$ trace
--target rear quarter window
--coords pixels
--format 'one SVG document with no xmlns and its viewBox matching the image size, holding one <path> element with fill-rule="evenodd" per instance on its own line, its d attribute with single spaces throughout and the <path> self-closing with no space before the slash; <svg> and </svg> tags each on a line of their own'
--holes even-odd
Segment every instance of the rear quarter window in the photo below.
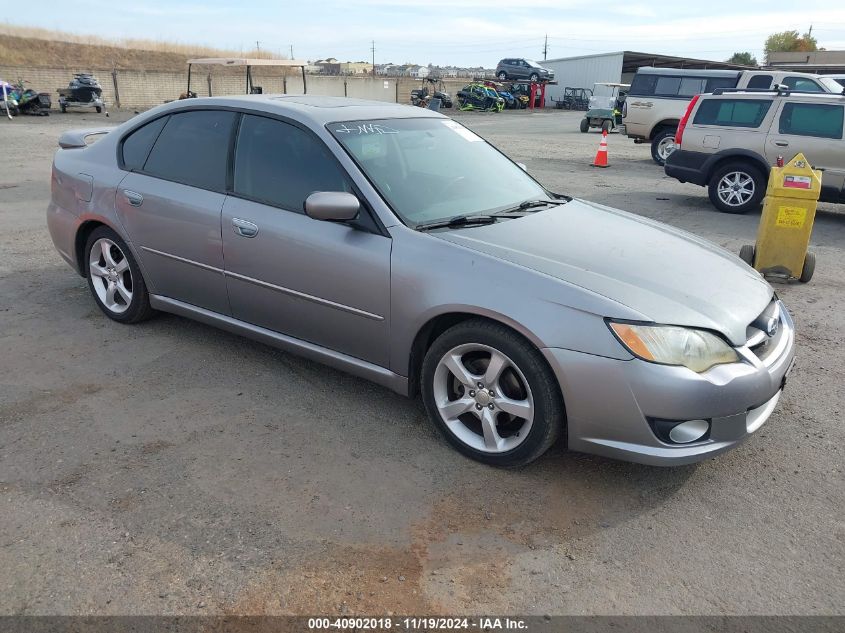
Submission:
<svg viewBox="0 0 845 633">
<path fill-rule="evenodd" d="M 711 98 L 702 101 L 693 120 L 694 125 L 705 125 L 735 127 L 758 128 L 766 116 L 772 104 L 772 100 L 728 99 Z"/>
<path fill-rule="evenodd" d="M 121 150 L 123 163 L 124 168 L 128 170 L 141 170 L 145 163 L 152 147 L 169 117 L 164 116 L 144 125 L 132 132 L 124 139 Z"/>
<path fill-rule="evenodd" d="M 783 134 L 835 139 L 843 139 L 843 116 L 845 112 L 842 105 L 796 103 L 785 103 L 779 121 L 779 133 Z"/>
</svg>

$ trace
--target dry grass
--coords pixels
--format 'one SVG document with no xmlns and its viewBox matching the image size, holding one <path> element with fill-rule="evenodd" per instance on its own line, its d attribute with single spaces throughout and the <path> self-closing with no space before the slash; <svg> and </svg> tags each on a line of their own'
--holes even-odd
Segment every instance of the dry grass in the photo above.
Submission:
<svg viewBox="0 0 845 633">
<path fill-rule="evenodd" d="M 184 70 L 186 59 L 190 57 L 230 57 L 237 56 L 271 58 L 284 58 L 266 51 L 237 51 L 185 43 L 143 39 L 111 39 L 90 35 L 84 35 L 35 27 L 26 27 L 0 21 L 0 61 L 3 65 L 29 67 L 55 67 L 105 69 Z"/>
</svg>

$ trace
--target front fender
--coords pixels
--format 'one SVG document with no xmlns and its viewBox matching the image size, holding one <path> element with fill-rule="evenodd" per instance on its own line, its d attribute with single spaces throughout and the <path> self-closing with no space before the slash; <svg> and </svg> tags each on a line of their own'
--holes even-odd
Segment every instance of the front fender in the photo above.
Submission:
<svg viewBox="0 0 845 633">
<path fill-rule="evenodd" d="M 606 316 L 642 320 L 643 315 L 606 297 L 523 267 L 405 227 L 395 227 L 391 231 L 393 239 L 391 282 L 391 339 L 390 370 L 408 376 L 409 361 L 417 334 L 434 318 L 452 314 L 471 314 L 497 321 L 511 327 L 539 348 L 550 347 L 568 349 L 611 358 L 626 359 L 632 358 L 612 335 L 604 322 Z"/>
</svg>

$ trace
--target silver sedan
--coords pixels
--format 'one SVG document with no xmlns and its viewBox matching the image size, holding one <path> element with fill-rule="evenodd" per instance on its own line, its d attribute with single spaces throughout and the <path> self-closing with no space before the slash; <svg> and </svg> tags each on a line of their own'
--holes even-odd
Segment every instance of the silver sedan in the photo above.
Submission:
<svg viewBox="0 0 845 633">
<path fill-rule="evenodd" d="M 162 310 L 195 319 L 337 367 L 407 395 L 421 394 L 430 418 L 452 445 L 474 459 L 501 466 L 526 465 L 562 437 L 570 449 L 657 465 L 688 464 L 731 448 L 760 428 L 776 406 L 793 360 L 794 327 L 787 311 L 765 279 L 734 256 L 694 236 L 624 212 L 550 192 L 482 138 L 447 117 L 414 107 L 325 97 L 253 96 L 182 101 L 157 107 L 113 129 L 65 132 L 54 160 L 48 226 L 58 253 L 88 281 L 94 300 L 110 319 L 134 324 Z"/>
</svg>

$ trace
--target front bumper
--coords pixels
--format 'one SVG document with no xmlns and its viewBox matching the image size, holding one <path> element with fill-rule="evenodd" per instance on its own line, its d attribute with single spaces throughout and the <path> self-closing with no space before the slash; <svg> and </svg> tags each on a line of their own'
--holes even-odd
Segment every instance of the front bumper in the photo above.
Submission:
<svg viewBox="0 0 845 633">
<path fill-rule="evenodd" d="M 693 463 L 716 455 L 736 446 L 760 428 L 775 409 L 794 359 L 794 326 L 785 308 L 782 313 L 782 330 L 776 351 L 762 362 L 748 348 L 739 348 L 744 361 L 714 367 L 700 374 L 683 367 L 660 365 L 639 360 L 619 360 L 562 349 L 548 348 L 542 350 L 560 382 L 566 410 L 569 449 L 652 465 L 667 466 Z M 679 421 L 703 419 L 710 423 L 710 432 L 706 439 L 686 444 L 669 444 L 657 438 L 648 419 L 675 420 Z"/>
</svg>

